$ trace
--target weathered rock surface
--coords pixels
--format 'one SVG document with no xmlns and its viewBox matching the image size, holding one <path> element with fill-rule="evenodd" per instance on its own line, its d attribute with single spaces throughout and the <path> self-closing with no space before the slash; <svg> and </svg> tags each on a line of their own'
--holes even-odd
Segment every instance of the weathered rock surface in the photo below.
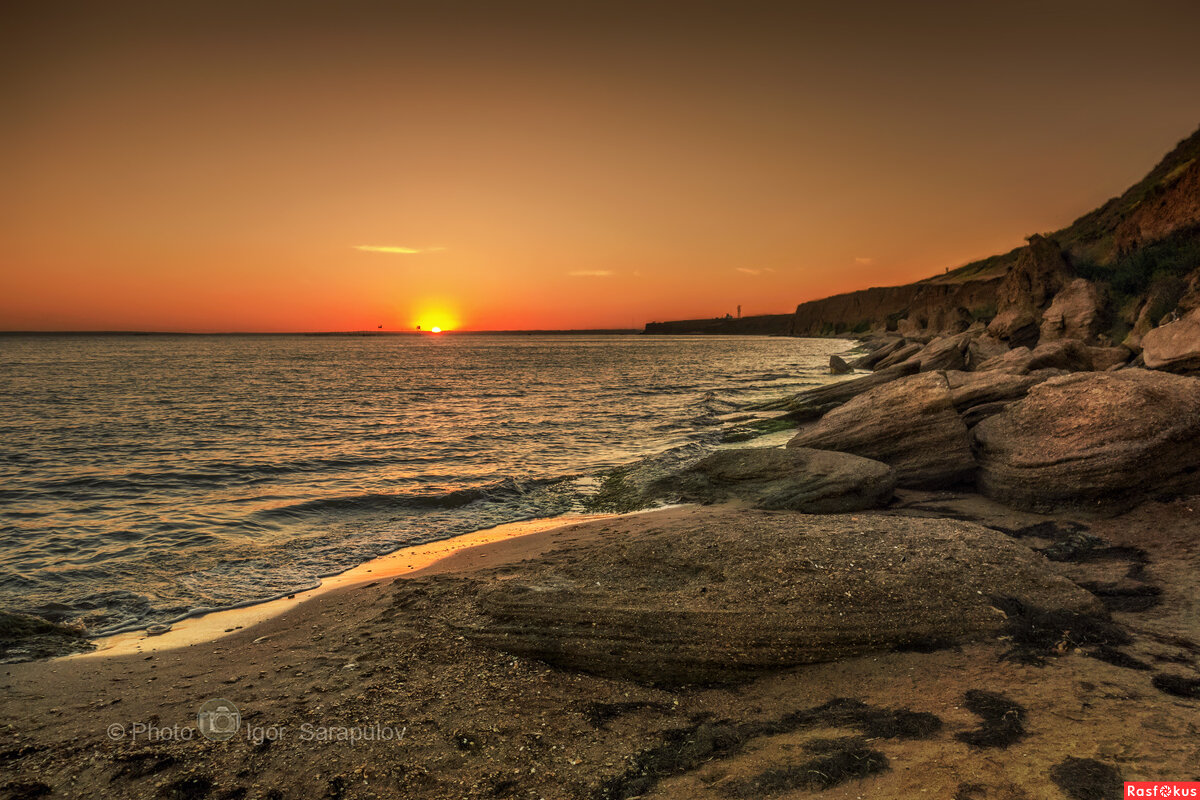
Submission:
<svg viewBox="0 0 1200 800">
<path fill-rule="evenodd" d="M 973 337 L 968 343 L 967 354 L 967 365 L 969 369 L 976 370 L 982 364 L 990 359 L 1003 355 L 1010 351 L 1009 344 L 989 334 Z"/>
<path fill-rule="evenodd" d="M 830 370 L 831 374 L 840 375 L 852 373 L 854 369 L 843 359 L 836 355 L 830 356 Z"/>
<path fill-rule="evenodd" d="M 1024 307 L 1011 307 L 999 312 L 989 325 L 989 334 L 995 337 L 1008 342 L 1013 348 L 1024 347 L 1031 347 L 1035 345 L 1040 334 L 1040 328 L 1037 316 L 1032 309 Z"/>
<path fill-rule="evenodd" d="M 1064 339 L 1040 344 L 1032 350 L 1027 367 L 1028 371 L 1047 369 L 1060 369 L 1070 371 L 1088 371 L 1092 369 L 1091 353 L 1089 348 L 1077 340 L 1071 339 Z"/>
<path fill-rule="evenodd" d="M 1092 363 L 1090 349 L 1076 340 L 1067 339 L 1040 344 L 1032 350 L 1026 347 L 1018 347 L 1000 356 L 988 360 L 979 365 L 978 371 L 995 371 L 1020 374 L 1043 369 L 1059 369 L 1069 371 L 1086 371 L 1092 369 Z"/>
<path fill-rule="evenodd" d="M 1126 347 L 1122 346 L 1115 346 L 1111 347 L 1087 347 L 1092 370 L 1099 372 L 1105 371 L 1128 363 L 1134 354 Z"/>
<path fill-rule="evenodd" d="M 851 330 L 865 323 L 875 330 L 905 330 L 917 333 L 934 332 L 958 332 L 962 328 L 963 310 L 978 309 L 994 302 L 995 291 L 1000 282 L 998 276 L 979 280 L 941 282 L 930 280 L 894 287 L 876 287 L 803 303 L 797 307 L 791 333 L 796 336 L 821 335 L 829 329 Z"/>
<path fill-rule="evenodd" d="M 1093 342 L 1102 328 L 1104 320 L 1104 299 L 1095 284 L 1083 278 L 1077 278 L 1069 283 L 1055 295 L 1050 305 L 1043 314 L 1039 342 L 1047 342 L 1062 339 L 1074 339 L 1086 342 Z"/>
<path fill-rule="evenodd" d="M 1028 366 L 1032 351 L 1029 347 L 1020 346 L 992 358 L 988 359 L 977 366 L 976 370 L 980 372 L 995 371 L 1016 374 L 1022 374 L 1028 370 Z"/>
<path fill-rule="evenodd" d="M 516 655 L 535 658 L 563 668 L 656 685 L 734 683 L 793 666 L 915 646 L 948 645 L 997 635 L 1006 622 L 990 598 L 1013 597 L 1033 606 L 1103 614 L 1097 599 L 1054 571 L 1054 564 L 1016 541 L 978 524 L 944 519 L 895 517 L 872 513 L 830 516 L 694 507 L 653 512 L 657 522 L 648 530 L 629 520 L 612 520 L 607 536 L 596 543 L 549 553 L 501 580 L 485 582 L 477 596 L 478 622 L 461 629 L 469 639 Z"/>
<path fill-rule="evenodd" d="M 887 356 L 883 358 L 876 364 L 875 369 L 881 371 L 905 362 L 922 351 L 924 345 L 914 342 L 908 342 L 897 349 Z"/>
<path fill-rule="evenodd" d="M 964 412 L 975 406 L 1001 401 L 1009 401 L 1019 399 L 1025 396 L 1031 387 L 1058 373 L 1040 372 L 1029 374 L 1014 374 L 996 371 L 976 372 L 946 371 L 946 376 L 951 396 L 952 405 L 958 412 Z"/>
<path fill-rule="evenodd" d="M 905 345 L 906 341 L 902 337 L 893 336 L 878 340 L 872 341 L 867 344 L 868 352 L 864 355 L 852 362 L 852 366 L 857 369 L 874 369 L 880 361 Z"/>
<path fill-rule="evenodd" d="M 919 488 L 941 487 L 969 480 L 974 468 L 966 426 L 954 409 L 946 376 L 938 371 L 899 379 L 873 389 L 828 412 L 820 419 L 801 428 L 787 447 L 806 447 L 851 453 L 886 463 L 897 469 L 898 485 Z"/>
<path fill-rule="evenodd" d="M 1200 221 L 1200 160 L 1193 157 L 1164 178 L 1156 187 L 1156 191 L 1149 193 L 1116 228 L 1113 237 L 1114 246 L 1119 251 L 1128 251 L 1143 244 L 1165 237 L 1178 230 L 1197 225 Z M 1180 146 L 1188 146 L 1186 141 Z"/>
<path fill-rule="evenodd" d="M 773 401 L 755 406 L 755 410 L 785 410 L 791 418 L 802 420 L 817 417 L 872 389 L 918 371 L 919 364 L 912 362 L 878 370 L 874 373 L 863 377 L 820 386 L 777 401 Z"/>
<path fill-rule="evenodd" d="M 1142 339 L 1142 355 L 1146 366 L 1150 368 L 1178 372 L 1200 371 L 1200 309 L 1196 309 L 1180 319 L 1149 331 Z"/>
<path fill-rule="evenodd" d="M 919 362 L 921 372 L 941 370 L 960 370 L 966 368 L 966 358 L 964 354 L 970 339 L 966 333 L 951 336 L 939 337 L 934 339 L 913 357 Z"/>
<path fill-rule="evenodd" d="M 850 454 L 804 448 L 746 448 L 717 451 L 677 475 L 655 483 L 649 490 L 657 496 L 693 502 L 711 503 L 737 499 L 761 509 L 800 511 L 810 513 L 837 513 L 881 507 L 891 499 L 896 483 L 895 471 L 886 464 Z"/>
<path fill-rule="evenodd" d="M 1027 396 L 1004 411 L 980 422 L 974 429 L 979 465 L 977 484 L 984 495 L 1014 507 L 1050 512 L 1066 508 L 1120 510 L 1153 495 L 1200 490 L 1200 379 L 1138 369 L 1123 369 L 1115 372 L 1074 374 L 1054 378 L 1031 388 Z"/>
<path fill-rule="evenodd" d="M 1027 247 L 1022 249 L 1015 264 L 1004 277 L 997 292 L 997 314 L 989 325 L 988 331 L 994 336 L 1007 341 L 1013 346 L 1032 346 L 1037 343 L 1040 333 L 1043 309 L 1070 279 L 1070 270 L 1057 244 L 1043 236 L 1032 236 Z"/>
</svg>

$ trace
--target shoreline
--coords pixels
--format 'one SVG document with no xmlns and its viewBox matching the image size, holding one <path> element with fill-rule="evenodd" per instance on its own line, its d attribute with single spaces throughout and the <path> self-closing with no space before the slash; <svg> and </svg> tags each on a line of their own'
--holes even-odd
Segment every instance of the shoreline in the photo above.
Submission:
<svg viewBox="0 0 1200 800">
<path fill-rule="evenodd" d="M 684 506 L 555 525 L 550 520 L 525 534 L 488 532 L 443 541 L 424 566 L 405 562 L 307 598 L 252 626 L 184 646 L 6 665 L 0 678 L 0 713 L 8 722 L 0 767 L 0 787 L 48 787 L 58 797 L 284 799 L 314 796 L 440 800 L 445 797 L 730 798 L 753 781 L 813 757 L 804 754 L 833 741 L 883 767 L 837 781 L 818 795 L 824 800 L 921 795 L 990 800 L 1064 800 L 1049 776 L 1064 763 L 1116 764 L 1126 780 L 1182 779 L 1200 771 L 1200 756 L 1187 733 L 1200 727 L 1200 705 L 1156 688 L 1159 674 L 1192 674 L 1200 654 L 1200 521 L 1194 513 L 1197 496 L 1165 503 L 1151 501 L 1113 520 L 1013 511 L 969 492 L 903 492 L 889 510 L 825 515 L 757 511 L 740 505 Z M 772 578 L 794 557 L 728 528 L 804 525 L 889 528 L 913 517 L 956 525 L 975 519 L 1008 547 L 1033 547 L 1038 541 L 994 532 L 1040 525 L 1072 531 L 1080 524 L 1121 553 L 1144 551 L 1143 577 L 1162 590 L 1160 605 L 1112 614 L 1135 641 L 1121 650 L 1146 668 L 1110 663 L 1075 648 L 1050 648 L 1040 664 L 1012 659 L 1008 636 L 974 638 L 952 647 L 880 650 L 768 672 L 736 685 L 658 686 L 543 661 L 474 640 L 480 605 L 515 581 L 535 589 L 534 606 L 567 621 L 575 612 L 554 610 L 554 593 L 592 573 L 615 589 L 619 607 L 636 607 L 644 582 L 678 591 L 677 575 L 719 591 L 741 591 L 743 580 L 716 581 L 725 558 L 696 559 L 712 542 L 737 540 L 762 557 L 752 568 Z M 1002 698 L 1020 710 L 1022 724 L 1005 746 L 980 745 L 973 692 Z M 237 706 L 245 729 L 227 743 L 161 733 L 195 727 L 199 705 L 221 697 Z M 861 723 L 829 713 L 840 705 L 872 718 L 929 721 L 929 732 L 855 735 Z M 1116 573 L 1125 561 L 1082 561 L 1046 567 L 1077 583 Z M 337 741 L 305 738 L 313 730 L 378 730 L 385 726 L 404 732 L 399 741 Z M 657 752 L 676 761 L 650 783 L 640 784 L 635 765 Z M 631 647 L 662 647 L 668 661 L 688 639 L 658 642 L 634 627 L 624 641 Z M 702 610 L 705 594 L 687 593 L 687 607 L 653 603 L 665 616 Z M 750 617 L 800 612 L 768 598 Z M 699 751 L 671 750 L 672 736 L 682 730 Z M 723 749 L 721 736 L 747 742 Z M 610 566 L 592 566 L 607 552 Z"/>
<path fill-rule="evenodd" d="M 422 572 L 466 550 L 492 545 L 558 528 L 623 515 L 598 513 L 594 514 L 570 514 L 507 523 L 447 538 L 402 548 L 362 563 L 335 575 L 322 578 L 317 586 L 280 597 L 190 615 L 172 623 L 166 632 L 148 633 L 154 626 L 100 636 L 90 640 L 95 645 L 94 649 L 64 655 L 50 660 L 59 661 L 167 651 L 198 644 L 215 642 L 229 635 L 283 615 L 301 604 L 335 591 L 349 589 L 368 582 L 401 577 Z"/>
</svg>

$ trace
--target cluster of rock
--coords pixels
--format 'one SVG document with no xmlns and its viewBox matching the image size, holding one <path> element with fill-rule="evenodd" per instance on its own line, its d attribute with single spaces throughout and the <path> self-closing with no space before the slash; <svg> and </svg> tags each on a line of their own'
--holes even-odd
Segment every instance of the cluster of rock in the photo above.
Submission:
<svg viewBox="0 0 1200 800">
<path fill-rule="evenodd" d="M 1052 561 L 999 532 L 970 522 L 870 511 L 888 505 L 896 488 L 935 490 L 968 487 L 1009 506 L 1032 511 L 1119 511 L 1155 495 L 1200 493 L 1200 376 L 1200 307 L 1200 263 L 1190 264 L 1186 249 L 1174 251 L 1169 282 L 1152 262 L 1137 294 L 1087 279 L 1076 266 L 1121 263 L 1134 250 L 1176 235 L 1200 253 L 1200 137 L 1197 131 L 1136 187 L 1051 237 L 1032 236 L 1026 246 L 926 282 L 850 293 L 800 305 L 792 321 L 791 335 L 863 334 L 863 353 L 853 361 L 832 357 L 829 370 L 846 378 L 758 408 L 777 411 L 798 429 L 785 448 L 722 449 L 672 474 L 622 473 L 620 490 L 633 496 L 632 507 L 661 499 L 727 504 L 717 508 L 686 507 L 656 512 L 655 518 L 611 520 L 590 545 L 550 553 L 478 589 L 463 634 L 474 641 L 567 668 L 661 685 L 741 681 L 770 670 L 880 651 L 941 646 L 994 636 L 1007 630 L 1004 608 L 1054 620 L 1054 633 L 1105 622 L 1107 613 L 1096 597 L 1057 572 Z"/>
<path fill-rule="evenodd" d="M 816 512 L 854 510 L 886 504 L 895 486 L 924 489 L 976 486 L 984 495 L 1018 508 L 1047 511 L 1066 508 L 1117 512 L 1151 496 L 1200 490 L 1200 379 L 1186 374 L 1200 369 L 1200 308 L 1147 332 L 1140 340 L 1140 354 L 1125 346 L 1104 344 L 1096 288 L 1086 280 L 1072 277 L 1056 245 L 1036 236 L 998 287 L 998 313 L 989 321 L 977 321 L 958 332 L 940 335 L 887 333 L 866 339 L 863 354 L 849 363 L 834 356 L 830 370 L 836 374 L 859 371 L 858 377 L 818 387 L 762 408 L 779 410 L 801 426 L 788 446 L 793 455 L 762 449 L 722 452 L 651 488 L 650 496 L 709 502 L 738 498 L 761 508 Z"/>
<path fill-rule="evenodd" d="M 998 346 L 995 327 L 978 325 L 960 334 L 918 342 L 895 336 L 868 342 L 868 351 L 853 366 L 878 370 L 872 374 L 800 394 L 779 406 L 803 423 L 788 447 L 832 450 L 876 460 L 895 468 L 898 486 L 928 489 L 974 484 L 985 495 L 1015 507 L 1043 511 L 1071 508 L 1119 510 L 1149 496 L 1200 490 L 1200 379 L 1144 367 L 1191 364 L 1178 347 L 1171 359 L 1148 356 L 1166 351 L 1168 334 L 1185 338 L 1184 326 L 1200 327 L 1200 316 L 1190 316 L 1159 329 L 1159 336 L 1150 336 L 1145 365 L 1138 365 L 1125 348 L 1090 345 L 1076 338 L 1046 337 L 1044 328 L 1034 341 L 1011 348 Z M 1016 313 L 1003 316 L 1002 333 L 1029 336 L 1029 315 L 1015 306 Z M 1071 331 L 1078 318 L 1072 317 L 1054 332 Z"/>
</svg>

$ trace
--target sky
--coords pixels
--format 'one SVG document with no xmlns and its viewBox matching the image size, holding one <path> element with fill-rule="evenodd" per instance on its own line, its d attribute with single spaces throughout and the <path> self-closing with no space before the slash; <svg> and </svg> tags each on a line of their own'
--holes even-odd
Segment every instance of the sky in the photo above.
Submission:
<svg viewBox="0 0 1200 800">
<path fill-rule="evenodd" d="M 259 2 L 70 2 L 3 3 L 0 26 L 0 330 L 311 331 L 440 327 L 457 330 L 638 327 L 650 320 L 790 312 L 798 302 L 869 286 L 905 283 L 1019 245 L 1028 234 L 1056 230 L 1125 188 L 1200 124 L 1200 5 L 1193 2 L 667 2 Z"/>
</svg>

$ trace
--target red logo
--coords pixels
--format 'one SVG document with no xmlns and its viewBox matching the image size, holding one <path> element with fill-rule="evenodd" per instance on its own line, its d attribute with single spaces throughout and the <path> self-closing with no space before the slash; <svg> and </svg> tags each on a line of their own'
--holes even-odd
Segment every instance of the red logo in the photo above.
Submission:
<svg viewBox="0 0 1200 800">
<path fill-rule="evenodd" d="M 1200 800 L 1200 782 L 1194 781 L 1126 781 L 1124 785 L 1124 798 L 1164 798 L 1168 800 L 1172 798 L 1194 798 Z"/>
</svg>

